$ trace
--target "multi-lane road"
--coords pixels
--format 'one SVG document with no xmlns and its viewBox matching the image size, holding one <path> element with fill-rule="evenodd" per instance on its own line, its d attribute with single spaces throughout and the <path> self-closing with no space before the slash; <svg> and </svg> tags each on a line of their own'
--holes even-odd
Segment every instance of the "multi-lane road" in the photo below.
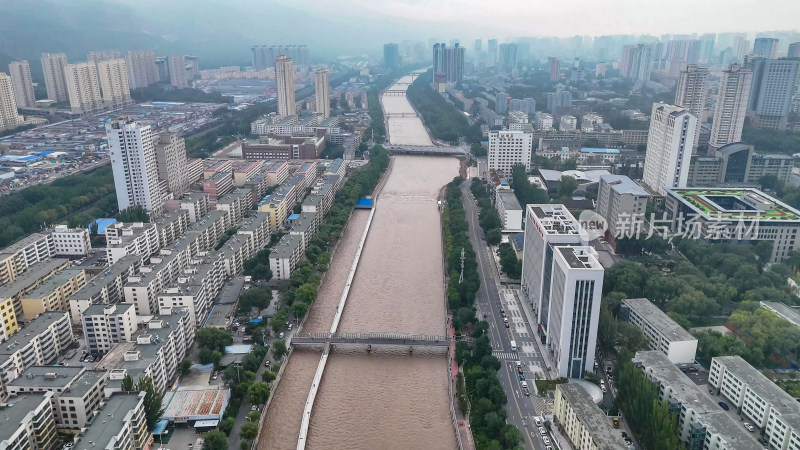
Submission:
<svg viewBox="0 0 800 450">
<path fill-rule="evenodd" d="M 526 319 L 514 290 L 502 288 L 493 255 L 483 239 L 483 233 L 478 222 L 479 209 L 469 189 L 470 181 L 461 185 L 463 202 L 469 225 L 469 238 L 477 256 L 481 285 L 476 297 L 476 305 L 479 317 L 484 317 L 490 326 L 488 331 L 494 354 L 503 364 L 497 374 L 509 400 L 506 406 L 509 422 L 514 424 L 525 435 L 524 444 L 527 449 L 545 450 L 547 446 L 544 442 L 534 421 L 534 417 L 540 416 L 546 407 L 545 400 L 537 396 L 535 391 L 534 372 L 539 372 L 538 378 L 543 378 L 547 370 L 536 341 L 535 333 Z M 516 360 L 521 361 L 524 375 L 528 384 L 530 395 L 525 394 L 518 375 Z M 512 351 L 511 340 L 517 344 L 517 351 Z M 510 328 L 505 327 L 504 317 L 508 318 Z"/>
</svg>

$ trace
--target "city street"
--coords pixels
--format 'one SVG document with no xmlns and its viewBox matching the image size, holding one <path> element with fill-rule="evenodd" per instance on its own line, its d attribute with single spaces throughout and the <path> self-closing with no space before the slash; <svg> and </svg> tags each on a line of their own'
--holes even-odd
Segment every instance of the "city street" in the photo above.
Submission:
<svg viewBox="0 0 800 450">
<path fill-rule="evenodd" d="M 526 448 L 544 450 L 546 446 L 534 422 L 533 417 L 541 414 L 546 408 L 546 402 L 536 394 L 534 371 L 539 372 L 538 377 L 543 378 L 542 374 L 547 372 L 535 341 L 535 334 L 525 319 L 518 298 L 512 289 L 499 289 L 499 277 L 489 249 L 482 238 L 483 233 L 478 222 L 479 209 L 469 190 L 470 181 L 461 184 L 462 198 L 469 225 L 469 237 L 477 256 L 481 281 L 481 285 L 476 297 L 476 305 L 479 317 L 484 317 L 489 324 L 489 333 L 494 355 L 503 363 L 497 375 L 509 399 L 506 407 L 509 422 L 514 424 L 525 436 L 524 444 Z M 516 366 L 517 359 L 521 361 L 525 377 L 529 387 L 530 396 L 526 396 L 522 388 Z M 511 326 L 506 329 L 501 310 L 505 312 Z M 516 352 L 510 348 L 513 339 L 518 347 Z"/>
</svg>

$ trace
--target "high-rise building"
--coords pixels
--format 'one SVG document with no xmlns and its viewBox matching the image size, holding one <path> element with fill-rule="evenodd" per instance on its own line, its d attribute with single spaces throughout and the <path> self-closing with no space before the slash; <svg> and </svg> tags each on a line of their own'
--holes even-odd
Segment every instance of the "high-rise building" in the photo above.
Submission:
<svg viewBox="0 0 800 450">
<path fill-rule="evenodd" d="M 721 73 L 715 109 L 713 118 L 708 150 L 710 154 L 717 149 L 727 144 L 741 141 L 741 135 L 748 104 L 753 75 L 751 71 L 743 69 L 740 65 L 734 64 Z"/>
<path fill-rule="evenodd" d="M 278 115 L 283 116 L 291 116 L 296 114 L 294 83 L 294 67 L 292 59 L 284 55 L 279 55 L 275 61 L 275 71 L 277 90 Z"/>
<path fill-rule="evenodd" d="M 759 128 L 767 128 L 785 130 L 787 125 L 792 96 L 795 92 L 798 78 L 798 69 L 800 65 L 800 59 L 773 59 L 755 58 L 753 62 L 753 74 L 748 105 L 748 110 L 755 112 L 755 126 Z"/>
<path fill-rule="evenodd" d="M 168 61 L 166 57 L 156 57 L 155 60 L 156 68 L 158 75 L 159 80 L 166 81 L 170 80 L 169 70 L 169 66 Z"/>
<path fill-rule="evenodd" d="M 777 53 L 778 39 L 772 38 L 756 38 L 754 42 L 753 53 L 759 54 L 763 57 L 767 59 L 774 59 L 777 57 Z"/>
<path fill-rule="evenodd" d="M 402 61 L 399 52 L 399 45 L 395 43 L 388 43 L 383 45 L 384 66 L 390 69 L 397 69 L 402 67 Z"/>
<path fill-rule="evenodd" d="M 68 102 L 68 95 L 65 74 L 65 70 L 68 63 L 66 54 L 62 53 L 55 54 L 43 53 L 41 57 L 41 61 L 48 99 L 57 102 Z"/>
<path fill-rule="evenodd" d="M 167 181 L 169 191 L 172 193 L 174 198 L 179 198 L 189 190 L 189 178 L 186 170 L 187 162 L 185 143 L 184 139 L 176 133 L 161 133 L 155 143 L 155 149 L 157 164 L 158 177 Z"/>
<path fill-rule="evenodd" d="M 789 45 L 787 55 L 788 58 L 800 58 L 800 42 L 796 42 Z"/>
<path fill-rule="evenodd" d="M 679 107 L 662 103 L 653 104 L 647 144 L 643 177 L 643 181 L 655 191 L 663 193 L 666 188 L 677 188 L 686 187 L 689 172 L 690 160 L 694 143 L 695 129 L 699 126 L 697 118 L 686 109 Z"/>
<path fill-rule="evenodd" d="M 140 205 L 149 212 L 151 217 L 159 217 L 163 209 L 163 198 L 159 188 L 157 159 L 152 132 L 150 125 L 139 124 L 125 117 L 106 123 L 106 131 L 119 209 L 123 210 L 132 206 Z"/>
<path fill-rule="evenodd" d="M 507 93 L 502 91 L 495 94 L 495 111 L 499 114 L 506 114 L 508 111 L 508 107 L 509 97 Z"/>
<path fill-rule="evenodd" d="M 711 63 L 713 59 L 715 42 L 716 42 L 716 34 L 705 34 L 700 36 L 701 45 L 700 60 L 701 63 L 706 64 Z"/>
<path fill-rule="evenodd" d="M 170 55 L 168 58 L 168 65 L 170 84 L 178 89 L 183 89 L 189 87 L 186 68 L 186 60 L 184 55 Z"/>
<path fill-rule="evenodd" d="M 70 108 L 73 113 L 80 114 L 85 114 L 95 112 L 103 109 L 103 103 L 98 76 L 97 67 L 94 62 L 83 62 L 85 63 L 68 64 L 64 70 Z"/>
<path fill-rule="evenodd" d="M 119 58 L 117 59 L 108 59 L 97 62 L 97 68 L 104 107 L 108 109 L 117 108 L 131 103 L 130 88 L 126 63 L 124 59 Z"/>
<path fill-rule="evenodd" d="M 187 79 L 192 80 L 199 79 L 200 75 L 199 60 L 197 56 L 192 56 L 187 55 L 185 56 L 186 64 Z"/>
<path fill-rule="evenodd" d="M 151 51 L 128 51 L 125 59 L 128 72 L 128 79 L 131 89 L 142 88 L 157 83 L 160 79 L 153 52 Z"/>
<path fill-rule="evenodd" d="M 559 80 L 560 66 L 560 60 L 556 57 L 548 57 L 549 65 L 549 79 L 551 82 L 555 82 Z"/>
<path fill-rule="evenodd" d="M 268 61 L 267 55 L 268 53 L 268 46 L 264 45 L 258 45 L 251 47 L 252 57 L 252 65 L 255 70 L 263 70 L 267 68 L 272 66 L 272 63 Z"/>
<path fill-rule="evenodd" d="M 122 58 L 121 53 L 117 50 L 108 50 L 104 51 L 93 51 L 87 53 L 87 62 L 92 62 L 96 64 L 102 61 Z"/>
<path fill-rule="evenodd" d="M 572 104 L 572 95 L 570 91 L 560 91 L 554 92 L 547 93 L 547 109 L 552 113 L 557 113 L 559 108 L 564 107 L 570 107 Z"/>
<path fill-rule="evenodd" d="M 498 41 L 497 39 L 489 39 L 487 43 L 488 43 L 487 50 L 487 58 L 488 56 L 487 66 L 491 67 L 495 65 L 497 61 Z"/>
<path fill-rule="evenodd" d="M 256 45 L 251 48 L 252 54 L 252 61 L 253 67 L 257 70 L 262 70 L 275 66 L 275 62 L 278 56 L 283 55 L 291 59 L 296 66 L 306 66 L 310 64 L 309 49 L 306 45 L 282 45 Z"/>
<path fill-rule="evenodd" d="M 9 64 L 10 75 L 17 107 L 21 108 L 28 107 L 36 107 L 36 102 L 29 64 L 25 59 L 21 61 L 14 61 Z"/>
<path fill-rule="evenodd" d="M 697 117 L 700 124 L 704 121 L 705 113 L 705 106 L 708 98 L 709 78 L 709 70 L 690 63 L 685 69 L 681 71 L 677 87 L 675 99 L 675 105 L 686 109 Z M 699 139 L 701 127 L 698 125 L 695 132 L 694 145 L 695 150 L 700 144 Z"/>
<path fill-rule="evenodd" d="M 446 43 L 438 43 L 433 46 L 433 67 L 434 81 L 437 74 L 444 74 L 448 83 L 454 83 L 459 82 L 463 78 L 464 62 L 464 48 L 456 44 L 452 47 L 447 47 Z"/>
<path fill-rule="evenodd" d="M 526 171 L 530 169 L 533 144 L 533 134 L 521 131 L 493 131 L 489 133 L 488 158 L 488 166 L 489 170 L 497 170 L 509 175 L 512 171 L 514 165 L 521 164 L 525 165 Z"/>
<path fill-rule="evenodd" d="M 620 75 L 624 78 L 628 78 L 631 70 L 631 66 L 633 61 L 633 57 L 635 50 L 635 45 L 627 45 L 623 47 L 621 57 L 619 63 L 619 69 Z"/>
<path fill-rule="evenodd" d="M 330 117 L 330 94 L 329 71 L 325 69 L 319 69 L 315 71 L 315 109 L 317 113 L 322 114 L 324 118 Z"/>
<path fill-rule="evenodd" d="M 653 66 L 653 46 L 642 44 L 638 44 L 633 53 L 633 58 L 629 78 L 635 81 L 645 82 L 649 81 Z"/>
<path fill-rule="evenodd" d="M 476 55 L 480 55 L 480 54 L 482 51 L 482 39 L 479 38 L 474 41 L 474 46 L 473 50 L 475 51 Z"/>
<path fill-rule="evenodd" d="M 0 71 L 0 130 L 12 129 L 18 127 L 22 122 L 22 118 L 18 115 L 16 102 L 11 77 Z"/>
<path fill-rule="evenodd" d="M 510 73 L 516 70 L 517 66 L 517 45 L 513 43 L 504 43 L 499 45 L 499 66 L 502 71 Z"/>
</svg>

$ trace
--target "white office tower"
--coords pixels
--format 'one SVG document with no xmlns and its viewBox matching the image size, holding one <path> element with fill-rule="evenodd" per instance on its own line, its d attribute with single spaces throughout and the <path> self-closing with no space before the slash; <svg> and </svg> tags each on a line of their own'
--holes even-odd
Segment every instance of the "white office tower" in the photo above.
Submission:
<svg viewBox="0 0 800 450">
<path fill-rule="evenodd" d="M 519 164 L 525 165 L 526 171 L 530 170 L 532 146 L 533 144 L 533 134 L 521 131 L 509 130 L 493 131 L 489 133 L 488 166 L 489 170 L 496 170 L 501 171 L 505 174 L 510 175 L 514 165 Z"/>
<path fill-rule="evenodd" d="M 184 55 L 170 55 L 168 58 L 168 65 L 170 81 L 171 85 L 178 89 L 183 89 L 189 87 L 186 68 L 186 61 Z"/>
<path fill-rule="evenodd" d="M 163 208 L 163 202 L 159 187 L 157 161 L 153 135 L 150 125 L 141 125 L 127 118 L 121 118 L 105 124 L 119 209 L 122 210 L 135 205 L 139 205 L 145 208 L 150 214 L 151 218 L 160 216 Z"/>
<path fill-rule="evenodd" d="M 106 109 L 116 108 L 132 103 L 130 92 L 127 67 L 124 59 L 108 59 L 97 62 L 97 68 L 101 89 L 104 106 Z"/>
<path fill-rule="evenodd" d="M 708 99 L 709 79 L 709 70 L 695 65 L 688 65 L 685 69 L 681 71 L 677 86 L 675 101 L 675 105 L 684 108 L 696 116 L 701 124 L 704 120 L 706 103 Z M 693 148 L 696 149 L 700 144 L 699 139 L 701 128 L 698 124 L 696 128 Z"/>
<path fill-rule="evenodd" d="M 17 114 L 17 106 L 12 85 L 12 78 L 2 72 L 0 72 L 0 130 L 12 129 L 18 127 L 22 122 L 22 117 Z"/>
<path fill-rule="evenodd" d="M 68 64 L 65 69 L 65 75 L 70 108 L 73 113 L 81 114 L 85 114 L 101 110 L 103 107 L 103 101 L 101 95 L 100 84 L 98 78 L 97 66 L 92 62 L 84 62 L 86 63 Z"/>
<path fill-rule="evenodd" d="M 753 76 L 748 105 L 748 110 L 755 112 L 755 119 L 754 123 L 757 128 L 768 128 L 780 130 L 786 130 L 792 97 L 796 90 L 800 65 L 800 59 L 771 59 L 755 58 L 753 62 Z"/>
<path fill-rule="evenodd" d="M 17 107 L 21 108 L 28 107 L 35 107 L 36 100 L 28 61 L 24 60 L 20 61 L 14 61 L 9 64 L 10 75 Z"/>
<path fill-rule="evenodd" d="M 752 72 L 742 68 L 739 64 L 734 64 L 721 73 L 715 109 L 713 118 L 708 150 L 710 155 L 717 149 L 727 144 L 741 141 L 742 130 L 746 114 L 752 81 Z"/>
<path fill-rule="evenodd" d="M 280 54 L 275 61 L 275 71 L 277 90 L 278 113 L 281 117 L 296 115 L 294 84 L 294 72 L 292 59 Z"/>
<path fill-rule="evenodd" d="M 189 190 L 189 177 L 186 169 L 187 165 L 185 142 L 177 133 L 163 133 L 158 138 L 155 144 L 158 177 L 167 181 L 169 191 L 173 194 L 174 198 L 179 198 Z"/>
<path fill-rule="evenodd" d="M 655 191 L 663 193 L 665 188 L 677 188 L 686 187 L 688 177 L 690 160 L 698 122 L 697 117 L 681 107 L 659 103 L 653 105 L 648 137 L 643 177 L 643 181 Z"/>
<path fill-rule="evenodd" d="M 329 71 L 325 69 L 320 69 L 315 71 L 315 108 L 316 112 L 322 114 L 324 118 L 330 117 L 330 94 L 329 75 Z"/>
<path fill-rule="evenodd" d="M 48 99 L 57 102 L 68 102 L 68 94 L 66 85 L 65 70 L 68 64 L 66 54 L 62 53 L 55 54 L 43 53 L 41 57 L 41 61 Z"/>
<path fill-rule="evenodd" d="M 544 328 L 546 344 L 560 377 L 581 378 L 583 373 L 593 369 L 604 274 L 604 269 L 598 260 L 596 250 L 590 246 L 554 246 L 553 253 L 552 277 L 549 296 L 550 300 L 549 315 Z"/>
<path fill-rule="evenodd" d="M 154 55 L 152 51 L 128 51 L 126 57 L 126 65 L 128 72 L 128 78 L 131 89 L 142 88 L 156 83 L 160 81 Z"/>
</svg>

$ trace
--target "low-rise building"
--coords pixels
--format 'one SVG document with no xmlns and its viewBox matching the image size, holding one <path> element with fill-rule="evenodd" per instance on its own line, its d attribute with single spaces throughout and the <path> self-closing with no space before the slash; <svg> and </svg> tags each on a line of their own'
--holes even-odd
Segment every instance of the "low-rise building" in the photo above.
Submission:
<svg viewBox="0 0 800 450">
<path fill-rule="evenodd" d="M 37 262 L 43 261 L 52 257 L 55 255 L 55 244 L 51 233 L 34 233 L 0 251 L 0 285 L 13 281 L 16 277 L 25 272 L 29 267 Z"/>
<path fill-rule="evenodd" d="M 509 189 L 497 189 L 495 196 L 495 207 L 502 222 L 503 230 L 514 231 L 521 230 L 523 214 L 522 208 L 513 190 Z"/>
<path fill-rule="evenodd" d="M 170 211 L 181 209 L 187 211 L 189 215 L 189 222 L 194 223 L 203 218 L 209 212 L 209 197 L 207 193 L 193 192 L 185 194 L 178 200 L 168 200 L 165 204 L 165 210 Z"/>
<path fill-rule="evenodd" d="M 20 275 L 10 282 L 2 286 L 0 290 L 0 314 L 2 314 L 2 322 L 0 322 L 0 342 L 16 331 L 24 317 L 21 299 L 29 292 L 33 290 L 53 276 L 69 266 L 69 260 L 60 258 L 55 258 L 35 263 L 24 273 Z"/>
<path fill-rule="evenodd" d="M 224 284 L 226 272 L 224 268 L 225 252 L 212 256 L 208 256 L 187 268 L 174 284 L 158 295 L 158 301 L 159 311 L 166 309 L 170 310 L 175 308 L 184 309 L 188 312 L 190 321 L 198 328 L 202 327 L 212 308 L 212 301 L 220 292 Z"/>
<path fill-rule="evenodd" d="M 147 447 L 149 436 L 144 405 L 145 391 L 136 393 L 115 393 L 106 400 L 103 408 L 95 419 L 88 426 L 75 436 L 74 448 L 78 449 L 129 450 L 141 450 Z"/>
<path fill-rule="evenodd" d="M 661 351 L 675 364 L 689 364 L 694 362 L 698 343 L 697 339 L 646 298 L 623 300 L 619 314 L 620 320 L 627 321 L 641 329 L 643 333 L 648 339 L 648 345 L 651 350 Z"/>
<path fill-rule="evenodd" d="M 557 384 L 554 403 L 554 421 L 569 439 L 575 449 L 584 450 L 599 450 L 626 449 L 627 445 L 619 431 L 613 428 L 609 418 L 594 402 L 589 394 L 578 384 Z"/>
<path fill-rule="evenodd" d="M 304 191 L 312 185 L 314 181 L 317 176 L 318 170 L 317 163 L 314 161 L 310 161 L 302 164 L 295 172 L 293 176 L 297 176 L 301 177 L 297 184 L 300 191 Z"/>
<path fill-rule="evenodd" d="M 800 328 L 800 311 L 782 303 L 766 301 L 761 301 L 760 306 L 769 310 L 781 318 L 785 319 L 796 327 Z"/>
<path fill-rule="evenodd" d="M 258 211 L 262 212 L 266 212 L 270 214 L 270 229 L 276 230 L 283 225 L 285 221 L 297 200 L 298 189 L 296 185 L 287 182 L 279 186 L 277 190 L 273 193 L 264 197 L 258 204 Z"/>
<path fill-rule="evenodd" d="M 216 210 L 225 211 L 229 213 L 232 223 L 237 223 L 241 221 L 245 212 L 251 209 L 253 203 L 252 200 L 251 192 L 244 189 L 235 189 L 235 190 L 226 195 L 222 198 L 217 200 L 214 206 Z"/>
<path fill-rule="evenodd" d="M 273 135 L 260 137 L 258 141 L 244 141 L 241 145 L 242 157 L 246 159 L 256 159 L 260 160 L 269 159 L 280 159 L 284 160 L 295 159 L 317 159 L 325 148 L 325 139 L 324 132 L 322 136 L 295 136 Z"/>
<path fill-rule="evenodd" d="M 35 318 L 0 345 L 0 384 L 7 384 L 18 377 L 26 369 L 34 365 L 48 365 L 54 362 L 60 353 L 64 351 L 74 343 L 69 316 L 66 311 L 54 311 L 44 313 Z"/>
<path fill-rule="evenodd" d="M 677 428 L 681 441 L 688 448 L 706 450 L 719 450 L 728 449 L 732 450 L 761 448 L 755 437 L 745 430 L 740 420 L 722 409 L 705 391 L 705 387 L 699 386 L 670 361 L 662 351 L 637 351 L 634 362 L 644 373 L 647 378 L 656 385 L 660 400 L 668 405 L 670 413 L 677 417 Z"/>
<path fill-rule="evenodd" d="M 242 188 L 251 179 L 258 174 L 259 174 L 264 163 L 262 160 L 256 160 L 254 161 L 246 161 L 233 171 L 234 185 L 239 188 Z"/>
<path fill-rule="evenodd" d="M 0 423 L 0 449 L 19 450 L 50 450 L 57 443 L 57 431 L 51 404 L 52 392 L 19 395 L 13 399 L 13 404 L 8 406 L 3 412 L 3 419 Z"/>
<path fill-rule="evenodd" d="M 192 160 L 187 161 L 187 180 L 190 185 L 200 181 L 203 176 L 204 169 L 203 158 L 197 158 Z"/>
<path fill-rule="evenodd" d="M 57 225 L 52 233 L 55 249 L 54 256 L 83 256 L 88 255 L 92 248 L 88 229 L 84 228 L 69 228 L 65 225 Z"/>
<path fill-rule="evenodd" d="M 252 204 L 255 204 L 265 196 L 269 187 L 268 178 L 265 173 L 258 173 L 243 184 L 243 189 L 250 191 Z"/>
<path fill-rule="evenodd" d="M 67 298 L 72 322 L 76 324 L 81 323 L 81 315 L 90 305 L 98 303 L 107 304 L 120 302 L 124 297 L 123 288 L 128 279 L 137 273 L 142 264 L 139 255 L 125 255 L 101 273 L 88 280 L 84 286 Z"/>
<path fill-rule="evenodd" d="M 285 182 L 289 175 L 289 166 L 288 161 L 284 160 L 279 161 L 274 161 L 267 165 L 265 165 L 264 173 L 267 175 L 268 185 L 271 186 L 279 185 Z"/>
<path fill-rule="evenodd" d="M 156 226 L 159 242 L 159 247 L 164 248 L 172 246 L 187 230 L 190 223 L 190 219 L 189 212 L 182 208 L 180 209 L 166 213 L 154 222 Z"/>
<path fill-rule="evenodd" d="M 296 235 L 288 234 L 283 236 L 279 242 L 273 247 L 269 258 L 271 270 L 275 279 L 286 280 L 290 279 L 292 271 L 294 270 L 298 262 L 302 260 L 305 250 L 302 237 Z"/>
<path fill-rule="evenodd" d="M 133 254 L 139 256 L 143 262 L 160 248 L 158 232 L 155 223 L 134 222 L 130 223 L 117 222 L 106 227 L 106 253 L 109 264 L 113 264 L 125 255 Z"/>
<path fill-rule="evenodd" d="M 203 192 L 207 193 L 211 200 L 216 200 L 234 189 L 232 172 L 228 171 L 220 171 L 211 177 L 206 179 L 202 182 Z"/>
<path fill-rule="evenodd" d="M 25 318 L 32 318 L 46 311 L 67 310 L 68 306 L 67 298 L 83 286 L 87 280 L 83 269 L 65 269 L 53 275 L 33 289 L 22 295 L 20 300 Z"/>
<path fill-rule="evenodd" d="M 107 353 L 118 342 L 130 342 L 137 328 L 135 308 L 133 304 L 119 303 L 117 304 L 95 304 L 88 307 L 81 315 L 81 322 L 88 352 L 94 355 Z"/>
<path fill-rule="evenodd" d="M 736 142 L 725 145 L 714 151 L 712 156 L 693 155 L 690 162 L 687 185 L 694 187 L 747 186 L 755 187 L 760 185 L 760 179 L 764 176 L 775 176 L 779 181 L 788 182 L 794 166 L 793 157 L 789 155 L 769 154 L 761 154 L 755 153 L 754 146 L 741 142 Z"/>
<path fill-rule="evenodd" d="M 209 160 L 211 159 L 203 161 L 209 165 L 204 169 L 203 174 L 203 179 L 207 180 L 211 178 L 220 173 L 230 173 L 233 171 L 234 167 L 233 161 L 229 160 Z"/>
<path fill-rule="evenodd" d="M 730 402 L 743 418 L 762 431 L 771 449 L 793 449 L 800 448 L 800 403 L 739 356 L 713 357 L 708 378 L 709 384 L 716 389 L 717 393 Z"/>
<path fill-rule="evenodd" d="M 606 220 L 607 232 L 612 236 L 620 237 L 623 232 L 632 233 L 630 224 L 637 220 L 643 220 L 646 212 L 647 203 L 650 197 L 649 193 L 628 177 L 623 175 L 602 175 L 598 187 L 596 212 Z"/>
<path fill-rule="evenodd" d="M 21 376 L 11 382 L 6 386 L 7 394 L 11 396 L 32 393 L 39 393 L 50 392 L 54 394 L 51 399 L 56 424 L 59 428 L 76 429 L 83 428 L 89 423 L 96 413 L 104 399 L 104 389 L 108 379 L 108 373 L 104 371 L 92 371 L 80 366 L 32 366 L 23 372 Z"/>
</svg>

